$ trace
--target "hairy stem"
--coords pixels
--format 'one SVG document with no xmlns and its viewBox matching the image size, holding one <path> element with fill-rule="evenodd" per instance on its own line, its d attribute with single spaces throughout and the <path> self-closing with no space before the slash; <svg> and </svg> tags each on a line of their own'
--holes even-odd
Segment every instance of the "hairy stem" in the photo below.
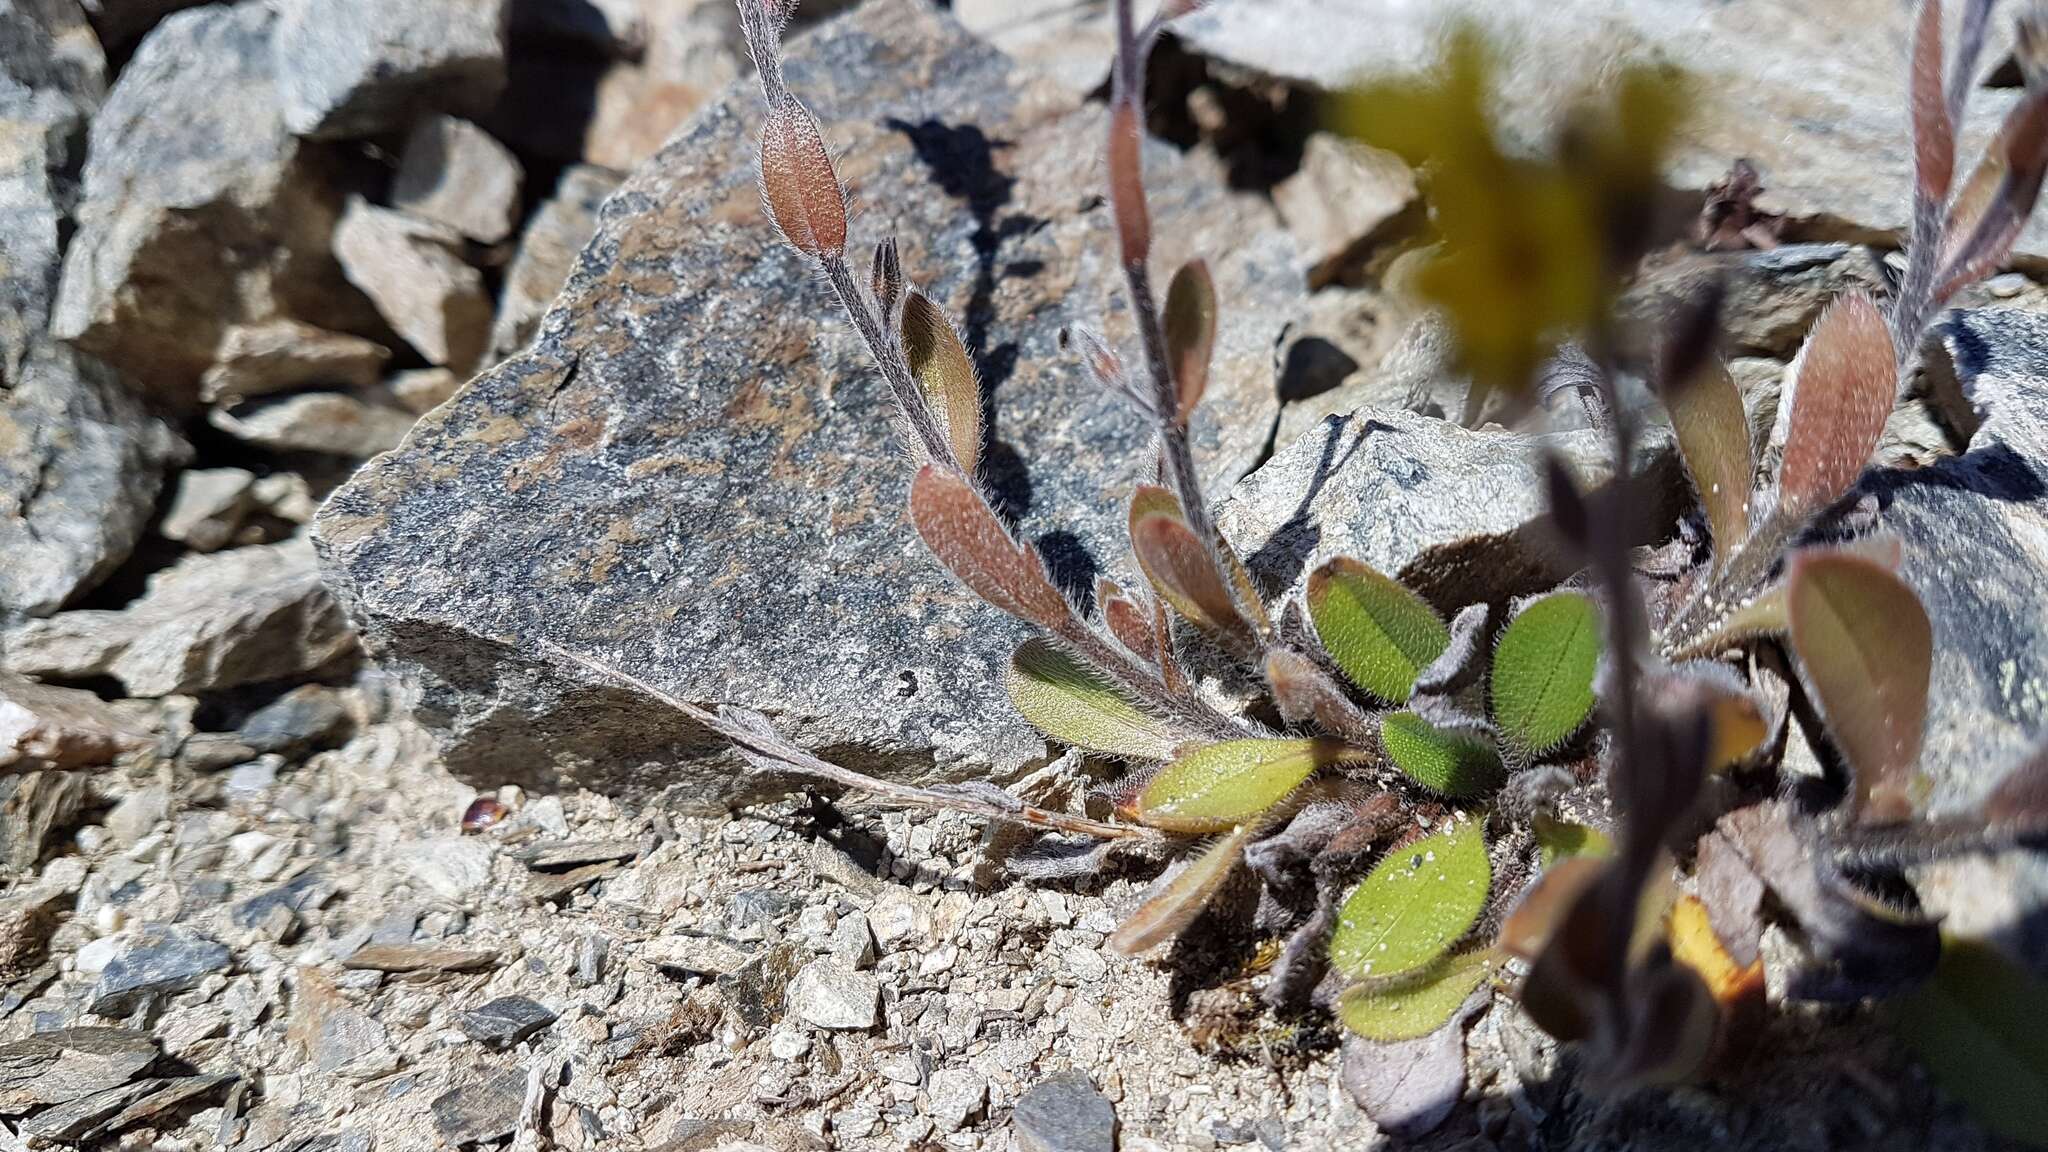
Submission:
<svg viewBox="0 0 2048 1152">
<path fill-rule="evenodd" d="M 806 777 L 922 807 L 953 810 L 993 820 L 1106 839 L 1157 838 L 1157 834 L 1142 827 L 1106 823 L 1019 803 L 1013 808 L 964 795 L 884 781 L 823 760 L 792 743 L 752 727 L 741 726 L 632 675 L 543 639 L 539 645 L 545 650 L 609 680 L 647 694 L 699 724 L 740 749 Z"/>
<path fill-rule="evenodd" d="M 837 256 L 823 256 L 819 261 L 841 305 L 859 333 L 872 359 L 889 385 L 898 408 L 916 438 L 924 456 L 960 475 L 966 475 L 921 388 L 917 384 L 897 340 L 889 334 L 867 304 L 866 298 L 845 261 Z"/>
</svg>

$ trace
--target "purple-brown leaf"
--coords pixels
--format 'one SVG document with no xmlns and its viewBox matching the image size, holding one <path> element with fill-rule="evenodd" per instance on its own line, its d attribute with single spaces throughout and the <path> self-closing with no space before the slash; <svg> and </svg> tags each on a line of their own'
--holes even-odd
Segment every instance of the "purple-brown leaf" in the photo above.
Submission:
<svg viewBox="0 0 2048 1152">
<path fill-rule="evenodd" d="M 911 488 L 910 511 L 919 535 L 940 562 L 974 593 L 1004 612 L 1053 631 L 1069 623 L 1071 611 L 1062 593 L 1052 584 L 1036 551 L 1014 541 L 967 480 L 928 463 L 917 473 Z"/>
<path fill-rule="evenodd" d="M 1211 552 L 1188 527 L 1172 494 L 1163 488 L 1143 484 L 1133 497 L 1130 525 L 1131 542 L 1140 567 L 1161 597 L 1186 619 L 1205 630 L 1221 634 L 1243 634 L 1247 628 Z"/>
<path fill-rule="evenodd" d="M 1875 303 L 1858 291 L 1839 297 L 1822 315 L 1797 359 L 1792 407 L 1781 472 L 1778 515 L 1796 523 L 1820 511 L 1845 494 L 1869 461 L 1895 402 L 1896 358 L 1886 321 Z"/>
<path fill-rule="evenodd" d="M 1178 397 L 1178 419 L 1184 426 L 1203 397 L 1212 358 L 1218 312 L 1215 285 L 1203 260 L 1194 260 L 1182 266 L 1169 284 L 1162 321 L 1165 342 Z"/>
<path fill-rule="evenodd" d="M 2048 91 L 2029 91 L 2012 110 L 1965 188 L 1959 194 L 1943 244 L 1941 270 L 1937 273 L 1934 300 L 1940 303 L 1998 267 L 2011 251 L 2036 203 L 2048 165 Z"/>
<path fill-rule="evenodd" d="M 1910 72 L 1910 92 L 1917 195 L 1926 203 L 1937 205 L 1947 196 L 1954 169 L 1954 126 L 1950 118 L 1943 73 L 1942 3 L 1938 0 L 1923 0 L 1916 25 Z"/>
<path fill-rule="evenodd" d="M 1793 647 L 1818 698 L 1829 731 L 1854 774 L 1859 818 L 1867 822 L 1896 822 L 1911 815 L 1911 781 L 1922 738 L 1931 659 L 1931 626 L 1917 596 L 1897 577 L 1875 562 L 1845 552 L 1820 552 L 1795 556 L 1787 594 Z"/>
<path fill-rule="evenodd" d="M 1216 841 L 1185 867 L 1162 880 L 1139 907 L 1111 936 L 1107 942 L 1111 950 L 1123 956 L 1136 956 L 1171 940 L 1194 921 L 1234 872 L 1257 825 L 1244 824 Z"/>
<path fill-rule="evenodd" d="M 1120 243 L 1121 259 L 1125 266 L 1142 265 L 1148 257 L 1151 237 L 1149 211 L 1143 188 L 1141 158 L 1143 130 L 1142 120 L 1136 105 L 1120 101 L 1112 107 L 1107 158 L 1109 191 Z"/>
<path fill-rule="evenodd" d="M 795 97 L 788 97 L 769 114 L 763 129 L 760 150 L 760 185 L 769 213 L 789 244 L 811 259 L 843 254 L 847 230 L 845 198 L 815 118 Z"/>
</svg>

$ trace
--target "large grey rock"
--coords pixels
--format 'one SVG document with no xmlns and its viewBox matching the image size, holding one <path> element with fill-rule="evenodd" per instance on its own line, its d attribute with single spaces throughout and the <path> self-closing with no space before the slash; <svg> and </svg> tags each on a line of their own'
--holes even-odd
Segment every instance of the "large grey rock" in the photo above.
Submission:
<svg viewBox="0 0 2048 1152">
<path fill-rule="evenodd" d="M 328 257 L 328 239 L 340 205 L 326 178 L 329 156 L 290 137 L 279 116 L 270 52 L 275 19 L 265 4 L 215 5 L 172 15 L 149 34 L 125 68 L 92 126 L 77 233 L 69 249 L 52 331 L 113 363 L 168 409 L 190 405 L 226 329 L 287 314 L 315 316 L 331 326 L 359 310 Z"/>
<path fill-rule="evenodd" d="M 1465 0 L 1451 4 L 1421 4 L 1406 0 L 1216 0 L 1174 26 L 1181 40 L 1200 54 L 1271 76 L 1323 88 L 1420 74 L 1437 59 L 1442 31 L 1460 18 L 1475 21 L 1503 51 L 1499 108 L 1511 141 L 1524 146 L 1547 142 L 1560 107 L 1616 59 L 1637 59 L 1690 74 L 1694 82 L 1681 144 L 1668 165 L 1667 178 L 1678 187 L 1703 191 L 1743 156 L 1756 163 L 1767 189 L 1759 204 L 1836 233 L 1902 232 L 1908 221 L 1911 155 L 1906 128 L 1905 63 L 1912 6 L 1889 0 L 1853 0 L 1789 5 L 1773 0 L 1626 0 Z M 1973 155 L 2015 101 L 2018 90 L 1978 90 L 1960 150 Z M 2036 218 L 2019 244 L 2023 255 L 2048 254 L 2048 222 Z M 2007 21 L 1997 20 L 1988 60 L 1998 59 Z"/>
<path fill-rule="evenodd" d="M 166 465 L 184 459 L 189 450 L 181 439 L 147 409 L 102 362 L 52 341 L 37 339 L 17 374 L 0 372 L 9 388 L 0 406 L 0 552 L 9 558 L 0 568 L 0 618 L 52 613 L 95 585 L 128 556 L 152 514 Z"/>
<path fill-rule="evenodd" d="M 1076 1070 L 1053 1075 L 1033 1086 L 1018 1099 L 1012 1111 L 1013 1132 L 1020 1148 L 1027 1152 L 1115 1152 L 1118 1126 L 1114 1105 L 1103 1096 L 1086 1073 Z"/>
<path fill-rule="evenodd" d="M 404 128 L 418 112 L 431 108 L 473 115 L 488 109 L 505 85 L 506 0 L 281 0 L 275 47 L 284 121 L 298 135 L 332 138 L 367 136 Z"/>
<path fill-rule="evenodd" d="M 91 587 L 128 555 L 154 506 L 164 465 L 184 452 L 182 443 L 166 425 L 151 416 L 104 364 L 49 339 L 47 332 L 60 273 L 67 214 L 77 191 L 73 174 L 83 154 L 85 118 L 101 98 L 100 63 L 65 55 L 66 41 L 92 38 L 71 0 L 0 0 L 0 555 L 0 618 L 49 613 Z"/>
<path fill-rule="evenodd" d="M 331 498 L 315 528 L 331 577 L 381 656 L 419 682 L 419 714 L 440 730 L 443 760 L 474 779 L 648 797 L 672 785 L 674 801 L 702 809 L 760 792 L 716 742 L 642 695 L 607 684 L 538 649 L 543 639 L 604 659 L 696 702 L 732 702 L 769 713 L 792 736 L 868 770 L 917 781 L 1011 772 L 1045 755 L 1045 746 L 1007 703 L 1000 675 L 1023 631 L 958 588 L 926 555 L 902 515 L 908 482 L 883 387 L 825 292 L 762 218 L 752 165 L 759 97 L 744 87 L 719 100 L 605 204 L 599 232 L 529 350 L 478 378 Z M 823 120 L 861 195 L 865 236 L 898 235 L 906 269 L 958 315 L 982 361 L 994 415 L 988 481 L 1074 583 L 1118 562 L 1125 500 L 1152 465 L 1142 423 L 1056 346 L 1063 323 L 1099 323 L 1127 342 L 1095 167 L 1073 159 L 1103 132 L 1102 114 L 1025 78 L 921 4 L 892 0 L 863 8 L 794 43 L 788 77 Z M 1227 194 L 1214 164 L 1158 146 L 1147 154 L 1162 270 L 1197 252 L 1209 257 L 1226 304 L 1208 404 L 1197 420 L 1198 458 L 1217 493 L 1260 458 L 1275 415 L 1272 344 L 1301 287 L 1289 248 L 1258 202 Z"/>
<path fill-rule="evenodd" d="M 1941 331 L 1956 376 L 1985 417 L 1965 452 L 1927 467 L 1876 471 L 1865 478 L 1860 490 L 1877 500 L 1879 526 L 1902 541 L 1901 575 L 1918 593 L 1932 625 L 1934 659 L 1920 768 L 1930 783 L 1927 808 L 1938 815 L 1969 811 L 2048 734 L 2048 317 L 2026 312 L 1989 310 L 1956 314 Z M 1935 907 L 1965 921 L 1958 931 L 2013 931 L 2015 949 L 2048 972 L 2048 860 L 2016 854 L 1995 863 L 1995 875 L 1941 873 L 1922 891 Z"/>
<path fill-rule="evenodd" d="M 121 610 L 77 610 L 23 624 L 6 635 L 0 664 L 17 673 L 76 680 L 105 675 L 119 680 L 130 695 L 153 697 L 278 679 L 322 668 L 354 651 L 355 640 L 339 608 L 321 582 L 311 546 L 303 537 L 272 545 L 257 545 L 204 555 L 194 554 L 150 578 L 145 594 Z"/>
<path fill-rule="evenodd" d="M 531 339 L 544 313 L 565 282 L 579 254 L 597 230 L 599 206 L 620 184 L 617 176 L 605 169 L 579 164 L 564 171 L 553 196 L 536 209 L 521 238 L 519 250 L 506 274 L 491 337 L 491 352 L 499 358 L 510 354 Z"/>
<path fill-rule="evenodd" d="M 1398 409 L 1369 407 L 1325 418 L 1235 488 L 1218 521 L 1260 583 L 1276 594 L 1296 594 L 1308 572 L 1329 557 L 1349 555 L 1401 580 L 1444 607 L 1547 589 L 1574 570 L 1546 528 L 1541 463 L 1544 449 L 1557 451 L 1586 485 L 1600 484 L 1611 475 L 1606 437 L 1588 430 L 1537 436 L 1496 427 L 1468 430 L 1451 422 Z M 1648 472 L 1645 495 L 1673 487 L 1668 440 L 1652 439 L 1641 452 L 1636 467 Z"/>
</svg>

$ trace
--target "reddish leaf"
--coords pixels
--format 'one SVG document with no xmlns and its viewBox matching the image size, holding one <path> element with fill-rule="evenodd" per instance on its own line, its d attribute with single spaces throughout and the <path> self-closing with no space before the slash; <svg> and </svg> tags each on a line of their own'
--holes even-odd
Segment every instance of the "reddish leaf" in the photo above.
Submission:
<svg viewBox="0 0 2048 1152">
<path fill-rule="evenodd" d="M 1241 825 L 1218 840 L 1185 867 L 1161 880 L 1143 903 L 1112 935 L 1107 943 L 1112 951 L 1124 956 L 1136 956 L 1170 940 L 1191 924 L 1233 874 L 1256 825 Z"/>
<path fill-rule="evenodd" d="M 1499 934 L 1499 943 L 1502 949 L 1516 958 L 1528 960 L 1539 954 L 1562 924 L 1579 897 L 1606 868 L 1606 860 L 1590 856 L 1571 856 L 1556 861 L 1527 889 L 1514 909 L 1503 922 Z"/>
<path fill-rule="evenodd" d="M 1213 353 L 1218 309 L 1214 283 L 1204 262 L 1196 259 L 1181 267 L 1169 285 L 1162 319 L 1165 342 L 1178 395 L 1178 419 L 1185 425 L 1203 396 Z"/>
<path fill-rule="evenodd" d="M 1942 23 L 1944 7 L 1939 0 L 1923 0 L 1916 26 L 1910 69 L 1910 97 L 1915 156 L 1917 194 L 1927 203 L 1938 205 L 1946 198 L 1954 169 L 1954 126 L 1950 119 L 1944 84 Z"/>
<path fill-rule="evenodd" d="M 1038 626 L 1056 630 L 1070 621 L 1071 609 L 1058 589 L 1052 584 L 1036 551 L 1014 541 L 967 480 L 928 463 L 917 474 L 912 485 L 910 504 L 912 519 L 923 541 L 944 566 L 969 589 L 995 607 Z"/>
<path fill-rule="evenodd" d="M 1723 564 L 1748 535 L 1748 508 L 1754 471 L 1748 425 L 1739 392 L 1725 367 L 1717 363 L 1665 396 L 1683 460 L 1708 519 L 1716 564 Z"/>
<path fill-rule="evenodd" d="M 962 469 L 972 474 L 978 464 L 982 438 L 982 399 L 978 375 L 961 339 L 941 309 L 921 292 L 912 291 L 903 303 L 901 335 L 906 358 Z"/>
<path fill-rule="evenodd" d="M 1157 644 L 1155 662 L 1160 671 L 1162 682 L 1169 691 L 1181 695 L 1186 695 L 1191 691 L 1190 686 L 1174 657 L 1171 624 L 1164 601 L 1155 596 L 1152 600 L 1151 608 L 1153 621 L 1152 632 Z"/>
<path fill-rule="evenodd" d="M 2010 252 L 2038 198 L 2048 166 L 2048 91 L 2029 92 L 2013 109 L 1968 184 L 1958 196 L 1944 244 L 1934 299 L 1941 302 L 1999 266 Z"/>
<path fill-rule="evenodd" d="M 1829 730 L 1855 776 L 1859 816 L 1867 822 L 1900 821 L 1911 814 L 1910 781 L 1921 743 L 1931 659 L 1931 626 L 1916 594 L 1884 567 L 1865 558 L 1840 552 L 1798 554 L 1794 560 L 1788 590 L 1792 644 L 1814 689 Z"/>
<path fill-rule="evenodd" d="M 1096 600 L 1111 634 L 1128 650 L 1148 662 L 1154 661 L 1158 654 L 1158 640 L 1154 634 L 1149 610 L 1128 596 L 1113 581 L 1099 577 L 1096 588 Z"/>
<path fill-rule="evenodd" d="M 1838 299 L 1822 315 L 1797 359 L 1792 407 L 1781 472 L 1778 515 L 1795 524 L 1824 509 L 1848 491 L 1870 459 L 1894 404 L 1896 385 L 1896 356 L 1884 317 L 1869 297 L 1854 291 Z"/>
<path fill-rule="evenodd" d="M 1230 591 L 1211 554 L 1182 519 L 1178 503 L 1168 490 L 1150 485 L 1140 485 L 1131 505 L 1130 538 L 1140 567 L 1161 597 L 1186 619 L 1205 630 L 1222 634 L 1243 634 L 1246 630 Z"/>
<path fill-rule="evenodd" d="M 1143 125 L 1135 104 L 1119 101 L 1112 106 L 1107 159 L 1109 193 L 1119 236 L 1121 259 L 1125 266 L 1143 265 L 1150 248 L 1150 218 L 1143 187 L 1141 157 Z"/>
<path fill-rule="evenodd" d="M 1364 712 L 1346 696 L 1330 676 L 1305 657 L 1283 648 L 1274 648 L 1265 655 L 1264 672 L 1276 706 L 1289 723 L 1313 722 L 1326 731 L 1362 743 L 1370 740 L 1371 726 Z"/>
<path fill-rule="evenodd" d="M 760 149 L 760 180 L 764 201 L 773 220 L 791 246 L 813 259 L 843 254 L 847 228 L 845 198 L 817 123 L 809 111 L 793 97 L 788 97 L 772 110 L 764 126 Z"/>
</svg>

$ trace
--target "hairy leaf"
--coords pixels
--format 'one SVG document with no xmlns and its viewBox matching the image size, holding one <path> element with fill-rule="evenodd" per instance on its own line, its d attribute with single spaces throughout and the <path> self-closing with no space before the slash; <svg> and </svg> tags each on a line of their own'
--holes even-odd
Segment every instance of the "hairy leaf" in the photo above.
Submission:
<svg viewBox="0 0 2048 1152">
<path fill-rule="evenodd" d="M 920 536 L 939 561 L 970 590 L 994 606 L 1015 617 L 1055 630 L 1070 620 L 1070 608 L 1061 592 L 1050 582 L 1038 552 L 1013 540 L 968 481 L 928 463 L 913 479 L 910 502 L 911 516 Z"/>
<path fill-rule="evenodd" d="M 1105 620 L 1111 632 L 1126 648 L 1149 663 L 1158 659 L 1158 639 L 1153 630 L 1150 613 L 1134 601 L 1120 595 L 1099 599 Z"/>
<path fill-rule="evenodd" d="M 1313 722 L 1332 734 L 1359 741 L 1370 741 L 1371 726 L 1367 714 L 1347 696 L 1331 676 L 1305 657 L 1283 648 L 1274 648 L 1265 655 L 1264 672 L 1276 706 L 1289 724 Z"/>
<path fill-rule="evenodd" d="M 1667 638 L 1668 652 L 1675 657 L 1688 658 L 1711 656 L 1761 637 L 1781 635 L 1791 628 L 1783 583 L 1773 585 L 1721 616 L 1709 626 L 1691 636 L 1672 636 Z"/>
<path fill-rule="evenodd" d="M 1171 758 L 1177 742 L 1165 724 L 1138 710 L 1099 674 L 1049 642 L 1033 638 L 1015 651 L 1007 679 L 1009 693 L 1020 714 L 1049 736 L 1064 743 L 1097 752 L 1159 760 Z"/>
<path fill-rule="evenodd" d="M 1330 946 L 1331 964 L 1346 975 L 1356 980 L 1390 978 L 1413 972 L 1440 956 L 1468 932 L 1485 906 L 1491 883 L 1491 870 L 1481 822 L 1464 819 L 1451 827 L 1390 852 L 1345 900 Z"/>
<path fill-rule="evenodd" d="M 1856 291 L 1841 296 L 1824 311 L 1795 362 L 1792 405 L 1781 470 L 1778 517 L 1795 524 L 1828 507 L 1849 490 L 1871 458 L 1893 406 L 1897 382 L 1896 354 L 1884 317 L 1870 298 Z"/>
<path fill-rule="evenodd" d="M 843 254 L 847 228 L 845 199 L 816 120 L 798 100 L 785 94 L 783 101 L 771 110 L 763 129 L 760 150 L 760 182 L 764 201 L 774 222 L 790 245 L 812 259 Z"/>
<path fill-rule="evenodd" d="M 1435 727 L 1413 712 L 1397 712 L 1383 718 L 1381 730 L 1382 745 L 1393 763 L 1411 779 L 1443 795 L 1456 799 L 1473 797 L 1498 787 L 1506 777 L 1498 754 L 1491 741 L 1475 733 Z"/>
<path fill-rule="evenodd" d="M 1524 608 L 1505 629 L 1496 647 L 1491 680 L 1491 695 L 1495 717 L 1505 736 L 1523 751 L 1537 756 L 1559 747 L 1581 727 L 1594 704 L 1593 683 L 1600 647 L 1598 609 L 1588 597 L 1575 592 L 1559 592 L 1543 597 Z"/>
<path fill-rule="evenodd" d="M 2006 258 L 2034 208 L 2048 164 L 2048 91 L 2030 89 L 2014 107 L 1965 189 L 1959 193 L 1943 248 L 1934 299 L 1940 302 L 1997 267 Z"/>
<path fill-rule="evenodd" d="M 1162 320 L 1165 342 L 1178 394 L 1178 419 L 1185 425 L 1203 396 L 1213 353 L 1218 311 L 1215 286 L 1204 261 L 1194 260 L 1182 266 L 1169 283 Z"/>
<path fill-rule="evenodd" d="M 1795 556 L 1788 591 L 1792 645 L 1817 696 L 1830 733 L 1854 773 L 1859 817 L 1872 823 L 1904 820 L 1912 811 L 1912 776 L 1921 743 L 1931 663 L 1931 626 L 1917 596 L 1899 578 L 1872 561 L 1848 553 L 1818 552 Z"/>
<path fill-rule="evenodd" d="M 2009 1138 L 2048 1148 L 2048 985 L 1983 942 L 1951 937 L 1945 941 L 1934 979 L 1896 1004 L 1895 1027 L 1946 1090 L 1963 1101 L 1983 1124 Z"/>
<path fill-rule="evenodd" d="M 1151 236 L 1150 215 L 1144 192 L 1141 159 L 1143 134 L 1142 116 L 1136 105 L 1116 100 L 1111 110 L 1107 162 L 1109 194 L 1119 237 L 1122 263 L 1126 266 L 1143 264 L 1149 253 Z"/>
<path fill-rule="evenodd" d="M 1371 1040 L 1386 1042 L 1412 1039 L 1430 1034 L 1449 1020 L 1488 975 L 1496 958 L 1490 951 L 1482 950 L 1446 957 L 1411 976 L 1389 985 L 1373 984 L 1352 986 L 1338 1001 L 1337 1016 L 1352 1031 Z"/>
<path fill-rule="evenodd" d="M 1160 596 L 1182 616 L 1207 631 L 1224 635 L 1242 635 L 1246 628 L 1223 574 L 1219 572 L 1213 554 L 1187 525 L 1176 499 L 1166 489 L 1142 484 L 1133 497 L 1130 519 L 1130 537 L 1139 566 Z"/>
<path fill-rule="evenodd" d="M 1124 956 L 1137 956 L 1174 938 L 1197 918 L 1234 872 L 1255 829 L 1250 824 L 1238 826 L 1204 850 L 1185 867 L 1164 878 L 1130 917 L 1112 934 L 1108 942 L 1112 951 Z"/>
<path fill-rule="evenodd" d="M 1943 6 L 1939 0 L 1924 0 L 1916 23 L 1910 69 L 1910 99 L 1915 160 L 1916 196 L 1925 203 L 1938 206 L 1947 196 L 1954 169 L 1954 130 L 1945 90 L 1942 27 Z"/>
<path fill-rule="evenodd" d="M 1356 758 L 1358 753 L 1339 742 L 1325 739 L 1240 739 L 1208 745 L 1187 752 L 1155 776 L 1138 797 L 1137 814 L 1147 824 L 1172 831 L 1198 833 L 1221 831 L 1255 820 L 1284 801 L 1320 767 Z"/>
<path fill-rule="evenodd" d="M 1340 556 L 1322 565 L 1308 580 L 1305 597 L 1310 618 L 1326 651 L 1353 683 L 1380 698 L 1397 703 L 1407 701 L 1419 671 L 1433 663 L 1449 644 L 1450 632 L 1436 612 L 1414 592 L 1362 562 Z"/>
<path fill-rule="evenodd" d="M 1706 514 L 1717 564 L 1723 564 L 1748 535 L 1748 508 L 1754 471 L 1747 420 L 1739 392 L 1725 367 L 1716 362 L 1682 385 L 1669 390 L 1665 398 L 1684 463 Z"/>
<path fill-rule="evenodd" d="M 952 324 L 935 302 L 920 292 L 912 291 L 904 301 L 901 335 L 907 361 L 941 425 L 962 469 L 971 473 L 977 468 L 982 441 L 982 395 L 974 364 Z"/>
</svg>

